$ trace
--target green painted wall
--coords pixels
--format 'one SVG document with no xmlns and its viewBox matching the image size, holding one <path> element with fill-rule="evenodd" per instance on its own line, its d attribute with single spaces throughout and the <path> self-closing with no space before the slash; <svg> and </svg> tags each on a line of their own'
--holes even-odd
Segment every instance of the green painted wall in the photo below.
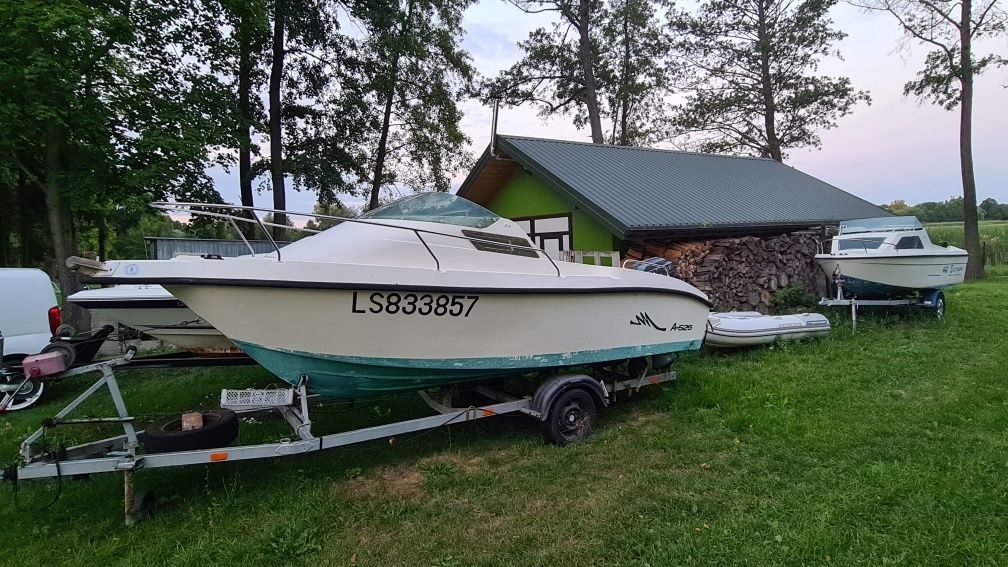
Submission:
<svg viewBox="0 0 1008 567">
<path fill-rule="evenodd" d="M 487 208 L 505 218 L 520 218 L 563 214 L 570 213 L 572 217 L 572 249 L 580 251 L 598 251 L 623 250 L 623 243 L 583 211 L 575 207 L 532 175 L 522 170 L 517 170 L 505 183 L 490 202 Z"/>
</svg>

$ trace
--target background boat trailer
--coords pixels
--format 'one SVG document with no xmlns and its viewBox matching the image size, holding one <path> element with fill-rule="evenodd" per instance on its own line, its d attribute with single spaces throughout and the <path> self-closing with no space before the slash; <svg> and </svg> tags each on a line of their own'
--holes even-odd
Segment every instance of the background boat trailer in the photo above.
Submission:
<svg viewBox="0 0 1008 567">
<path fill-rule="evenodd" d="M 12 481 L 70 477 L 84 478 L 92 474 L 122 471 L 124 478 L 124 509 L 127 525 L 137 521 L 143 512 L 134 498 L 132 472 L 139 470 L 291 456 L 329 449 L 501 415 L 525 414 L 545 425 L 556 419 L 560 428 L 569 427 L 572 434 L 566 442 L 579 440 L 588 436 L 597 409 L 605 408 L 618 391 L 637 392 L 641 387 L 676 380 L 676 372 L 666 371 L 651 375 L 640 372 L 636 379 L 610 372 L 601 380 L 584 374 L 559 374 L 540 384 L 532 396 L 516 397 L 493 388 L 477 385 L 460 391 L 476 392 L 494 403 L 480 406 L 451 407 L 449 394 L 438 401 L 427 392 L 419 393 L 436 415 L 321 436 L 314 436 L 309 413 L 308 376 L 303 376 L 298 386 L 291 388 L 259 390 L 222 390 L 221 407 L 242 414 L 278 411 L 291 427 L 294 435 L 277 442 L 240 446 L 155 453 L 141 453 L 145 433 L 134 428 L 135 418 L 130 415 L 118 386 L 114 369 L 128 364 L 132 353 L 125 357 L 73 369 L 65 375 L 100 372 L 100 378 L 41 427 L 22 442 L 19 453 L 19 464 L 3 470 L 3 479 Z M 97 423 L 119 423 L 124 434 L 51 452 L 38 451 L 36 446 L 47 428 Z M 88 399 L 106 388 L 117 412 L 115 416 L 74 419 L 69 415 Z M 579 413 L 577 399 L 583 401 L 590 398 L 590 415 Z M 553 443 L 566 444 L 563 439 L 550 438 L 544 426 L 544 436 Z"/>
<path fill-rule="evenodd" d="M 857 323 L 857 311 L 859 306 L 892 307 L 902 306 L 913 307 L 919 307 L 933 311 L 938 319 L 944 318 L 946 308 L 944 294 L 940 289 L 925 290 L 920 297 L 912 298 L 871 300 L 852 298 L 848 299 L 844 297 L 839 270 L 834 273 L 834 279 L 837 291 L 836 298 L 821 298 L 819 305 L 826 307 L 850 307 L 853 331 L 856 331 Z"/>
</svg>

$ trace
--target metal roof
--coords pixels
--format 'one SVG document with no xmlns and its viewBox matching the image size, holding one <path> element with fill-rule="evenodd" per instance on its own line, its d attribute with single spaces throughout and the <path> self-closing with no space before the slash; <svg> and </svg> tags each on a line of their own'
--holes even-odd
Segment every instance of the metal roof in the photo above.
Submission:
<svg viewBox="0 0 1008 567">
<path fill-rule="evenodd" d="M 618 236 L 714 231 L 735 228 L 793 228 L 835 224 L 848 219 L 890 216 L 884 209 L 784 164 L 768 159 L 617 146 L 503 135 L 498 135 L 496 147 L 499 151 L 591 215 Z M 488 148 L 459 190 L 463 197 L 492 160 Z"/>
</svg>

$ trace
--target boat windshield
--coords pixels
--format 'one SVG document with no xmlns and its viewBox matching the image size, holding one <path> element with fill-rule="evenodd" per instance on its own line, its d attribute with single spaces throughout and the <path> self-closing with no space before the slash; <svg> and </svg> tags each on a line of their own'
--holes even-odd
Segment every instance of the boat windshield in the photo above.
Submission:
<svg viewBox="0 0 1008 567">
<path fill-rule="evenodd" d="M 837 239 L 838 247 L 838 251 L 853 250 L 874 250 L 880 248 L 885 239 L 881 237 L 871 237 L 867 238 L 859 238 Z"/>
<path fill-rule="evenodd" d="M 840 234 L 845 234 L 869 232 L 891 231 L 906 230 L 919 230 L 923 228 L 918 219 L 914 216 L 893 216 L 878 218 L 860 219 L 845 221 L 840 224 Z"/>
<path fill-rule="evenodd" d="M 485 228 L 500 220 L 499 216 L 484 208 L 456 195 L 440 192 L 427 192 L 409 196 L 359 215 L 357 219 L 389 219 L 431 222 L 475 228 Z"/>
</svg>

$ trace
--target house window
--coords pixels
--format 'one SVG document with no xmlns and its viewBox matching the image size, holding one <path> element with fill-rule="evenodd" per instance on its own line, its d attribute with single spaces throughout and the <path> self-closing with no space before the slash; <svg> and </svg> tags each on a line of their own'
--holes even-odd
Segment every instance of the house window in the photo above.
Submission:
<svg viewBox="0 0 1008 567">
<path fill-rule="evenodd" d="M 562 251 L 571 250 L 572 244 L 571 215 L 548 216 L 519 219 L 515 219 L 516 223 L 527 233 L 534 244 L 545 251 L 552 259 L 559 259 Z"/>
</svg>

